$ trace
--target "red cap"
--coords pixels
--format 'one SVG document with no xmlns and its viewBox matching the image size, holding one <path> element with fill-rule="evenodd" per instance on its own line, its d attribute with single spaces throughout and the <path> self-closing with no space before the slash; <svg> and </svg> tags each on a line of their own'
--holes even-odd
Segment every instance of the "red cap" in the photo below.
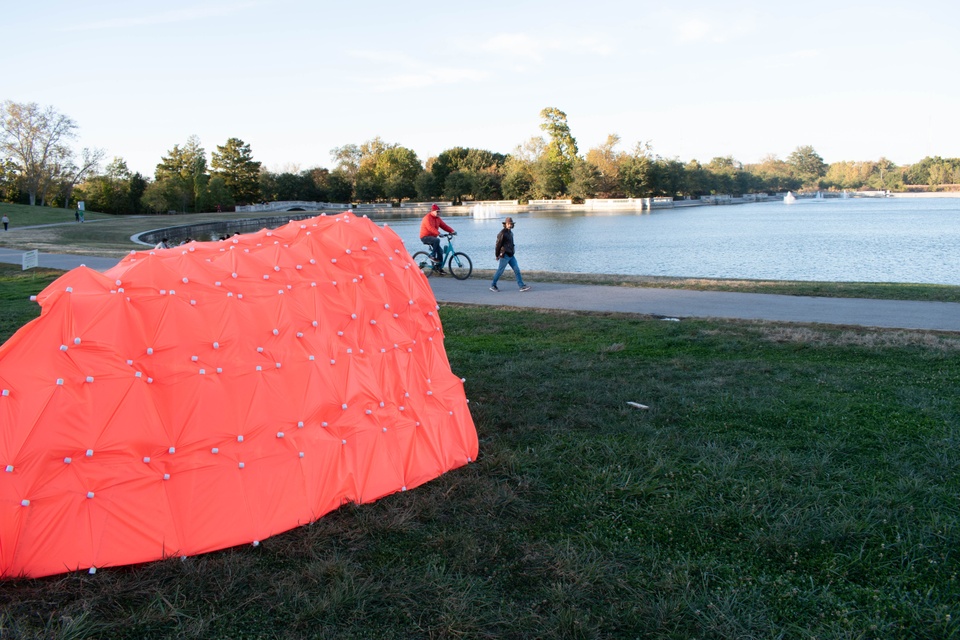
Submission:
<svg viewBox="0 0 960 640">
<path fill-rule="evenodd" d="M 439 208 L 437 204 L 433 204 L 431 207 L 431 211 L 439 211 Z"/>
</svg>

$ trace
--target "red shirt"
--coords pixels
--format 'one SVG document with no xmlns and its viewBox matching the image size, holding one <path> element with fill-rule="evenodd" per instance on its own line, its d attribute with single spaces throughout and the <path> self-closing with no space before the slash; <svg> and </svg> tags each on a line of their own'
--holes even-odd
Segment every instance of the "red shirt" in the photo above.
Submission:
<svg viewBox="0 0 960 640">
<path fill-rule="evenodd" d="M 420 237 L 434 236 L 435 237 L 439 236 L 439 230 L 441 228 L 449 233 L 454 233 L 454 229 L 442 221 L 439 215 L 435 216 L 431 213 L 425 216 L 422 220 L 420 230 Z"/>
</svg>

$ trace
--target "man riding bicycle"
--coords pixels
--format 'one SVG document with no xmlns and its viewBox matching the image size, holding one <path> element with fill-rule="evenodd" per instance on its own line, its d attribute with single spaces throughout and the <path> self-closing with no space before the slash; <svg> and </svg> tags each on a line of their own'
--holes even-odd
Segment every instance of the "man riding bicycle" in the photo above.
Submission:
<svg viewBox="0 0 960 640">
<path fill-rule="evenodd" d="M 439 235 L 441 229 L 455 235 L 456 232 L 440 218 L 438 205 L 433 204 L 430 211 L 422 220 L 420 230 L 420 238 L 422 243 L 431 246 L 432 252 L 432 259 L 438 267 L 440 273 L 443 274 L 442 265 L 443 252 Z"/>
</svg>

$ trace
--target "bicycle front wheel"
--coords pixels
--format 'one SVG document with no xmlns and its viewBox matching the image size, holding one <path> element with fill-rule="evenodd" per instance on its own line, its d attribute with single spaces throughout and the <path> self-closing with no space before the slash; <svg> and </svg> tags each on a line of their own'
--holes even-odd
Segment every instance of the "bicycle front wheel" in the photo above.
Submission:
<svg viewBox="0 0 960 640">
<path fill-rule="evenodd" d="M 431 265 L 433 264 L 429 254 L 423 251 L 420 251 L 413 254 L 412 258 L 415 265 L 426 277 L 430 277 L 435 272 Z"/>
<path fill-rule="evenodd" d="M 448 269 L 455 279 L 462 280 L 468 279 L 472 272 L 472 260 L 464 253 L 460 252 L 456 252 L 451 255 L 448 264 Z"/>
</svg>

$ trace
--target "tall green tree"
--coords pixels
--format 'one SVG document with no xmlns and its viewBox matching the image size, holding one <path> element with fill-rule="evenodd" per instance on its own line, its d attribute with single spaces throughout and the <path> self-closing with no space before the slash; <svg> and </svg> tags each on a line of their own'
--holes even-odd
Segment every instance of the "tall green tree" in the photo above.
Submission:
<svg viewBox="0 0 960 640">
<path fill-rule="evenodd" d="M 929 185 L 929 173 L 931 166 L 944 160 L 938 156 L 934 157 L 927 156 L 918 162 L 913 164 L 907 169 L 906 176 L 907 183 L 913 185 Z"/>
<path fill-rule="evenodd" d="M 354 184 L 354 192 L 358 201 L 367 202 L 374 202 L 381 200 L 385 197 L 382 184 L 378 178 L 375 170 L 375 166 L 366 166 L 359 169 L 356 176 Z"/>
<path fill-rule="evenodd" d="M 626 156 L 620 161 L 619 174 L 620 188 L 624 195 L 631 198 L 649 197 L 652 193 L 653 187 L 653 160 L 651 156 L 649 143 L 638 143 L 634 149 L 633 153 Z"/>
<path fill-rule="evenodd" d="M 141 201 L 142 205 L 145 209 L 154 213 L 179 212 L 187 212 L 188 207 L 194 195 L 192 188 L 188 189 L 188 185 L 183 181 L 172 175 L 166 175 L 151 183 L 145 188 Z"/>
<path fill-rule="evenodd" d="M 881 157 L 874 165 L 870 176 L 867 183 L 871 188 L 879 190 L 892 190 L 890 191 L 902 190 L 904 186 L 904 171 L 900 169 L 897 165 L 885 157 Z M 944 181 L 940 184 L 956 183 L 960 178 L 960 171 L 949 170 L 943 174 Z"/>
<path fill-rule="evenodd" d="M 437 181 L 434 175 L 431 171 L 424 171 L 416 178 L 415 185 L 417 197 L 420 201 L 428 201 L 437 199 L 441 194 Z"/>
<path fill-rule="evenodd" d="M 35 205 L 39 196 L 42 203 L 56 179 L 60 177 L 61 168 L 72 158 L 72 152 L 66 142 L 76 136 L 77 124 L 67 116 L 59 113 L 52 107 L 41 108 L 35 103 L 18 103 L 8 100 L 3 102 L 0 118 L 0 152 L 14 162 L 28 196 L 30 205 Z"/>
<path fill-rule="evenodd" d="M 464 194 L 472 194 L 473 190 L 473 182 L 469 172 L 456 170 L 448 174 L 444 182 L 444 187 L 443 196 L 449 200 L 456 204 L 461 204 Z"/>
<path fill-rule="evenodd" d="M 198 209 L 202 211 L 219 210 L 232 208 L 235 204 L 231 190 L 222 176 L 218 175 L 212 175 L 206 182 L 205 187 L 200 193 L 200 199 L 198 205 Z"/>
<path fill-rule="evenodd" d="M 88 176 L 97 172 L 100 164 L 106 153 L 101 149 L 84 148 L 81 153 L 81 161 L 79 165 L 74 162 L 70 152 L 58 169 L 57 175 L 58 201 L 63 208 L 68 208 L 72 205 L 73 192 L 77 184 L 81 183 Z"/>
<path fill-rule="evenodd" d="M 739 176 L 742 172 L 742 164 L 730 156 L 714 157 L 706 166 L 711 182 L 711 191 L 715 194 L 734 194 L 739 195 L 743 192 L 740 189 L 741 181 Z"/>
<path fill-rule="evenodd" d="M 514 200 L 529 200 L 533 194 L 534 180 L 533 164 L 531 157 L 538 153 L 544 142 L 541 138 L 533 138 L 525 145 L 517 147 L 514 152 L 506 160 L 503 166 L 503 174 L 501 187 L 504 198 Z"/>
<path fill-rule="evenodd" d="M 350 203 L 353 197 L 353 183 L 348 176 L 336 169 L 330 173 L 327 182 L 328 194 L 327 196 L 330 202 L 339 203 Z"/>
<path fill-rule="evenodd" d="M 378 136 L 359 145 L 347 145 L 335 149 L 331 152 L 338 164 L 333 174 L 342 177 L 352 177 L 353 193 L 358 201 L 377 201 L 385 198 L 399 201 L 417 196 L 417 180 L 424 168 L 412 150 L 393 143 L 387 143 Z"/>
<path fill-rule="evenodd" d="M 546 190 L 556 190 L 555 194 L 544 193 L 544 195 L 562 195 L 572 180 L 572 171 L 578 156 L 577 144 L 568 124 L 566 113 L 556 108 L 551 107 L 541 110 L 540 117 L 544 120 L 540 127 L 548 136 L 540 171 L 549 175 L 542 175 L 538 181 Z"/>
<path fill-rule="evenodd" d="M 455 147 L 441 152 L 430 164 L 429 170 L 434 177 L 438 191 L 445 192 L 445 178 L 451 173 L 457 171 L 469 174 L 475 185 L 481 187 L 484 193 L 499 193 L 499 178 L 506 156 L 502 154 L 480 149 L 459 147 Z M 487 197 L 475 196 L 479 199 L 492 199 Z"/>
<path fill-rule="evenodd" d="M 378 164 L 381 155 L 388 150 L 397 147 L 398 145 L 386 142 L 378 136 L 359 145 L 347 145 L 333 151 L 340 159 L 339 170 L 347 174 L 353 173 L 354 194 L 359 201 L 376 201 L 387 197 L 385 193 L 384 174 Z"/>
<path fill-rule="evenodd" d="M 609 134 L 605 142 L 599 146 L 589 150 L 586 155 L 586 161 L 595 167 L 596 173 L 595 196 L 603 198 L 613 198 L 622 197 L 623 193 L 620 183 L 620 168 L 625 158 L 626 153 L 615 150 L 621 140 L 617 134 Z"/>
<path fill-rule="evenodd" d="M 684 171 L 685 178 L 683 190 L 685 195 L 697 197 L 710 193 L 710 179 L 708 170 L 696 159 L 692 159 L 685 164 Z"/>
<path fill-rule="evenodd" d="M 651 165 L 650 178 L 652 195 L 672 197 L 684 195 L 685 173 L 684 164 L 676 158 L 668 159 L 657 157 Z"/>
<path fill-rule="evenodd" d="M 599 169 L 591 163 L 583 159 L 578 159 L 574 165 L 571 174 L 571 182 L 568 187 L 568 195 L 577 200 L 582 200 L 595 196 L 601 177 Z"/>
<path fill-rule="evenodd" d="M 325 202 L 331 200 L 330 195 L 331 173 L 328 169 L 320 167 L 315 167 L 304 171 L 310 177 L 312 188 L 311 200 Z"/>
<path fill-rule="evenodd" d="M 266 171 L 260 171 L 259 189 L 264 199 L 272 201 L 317 201 L 326 199 L 326 190 L 319 188 L 316 179 L 324 177 L 315 175 L 314 170 L 297 171 L 285 171 L 278 173 Z"/>
<path fill-rule="evenodd" d="M 349 144 L 331 150 L 331 156 L 336 163 L 334 170 L 343 176 L 347 177 L 352 184 L 355 180 L 360 164 L 362 158 L 362 154 L 360 146 L 355 144 Z"/>
<path fill-rule="evenodd" d="M 0 201 L 7 202 L 18 202 L 20 192 L 19 183 L 19 177 L 15 163 L 12 160 L 0 158 Z"/>
<path fill-rule="evenodd" d="M 498 200 L 502 198 L 502 178 L 501 171 L 495 167 L 488 168 L 471 172 L 471 178 L 473 185 L 473 190 L 472 194 L 475 200 Z"/>
<path fill-rule="evenodd" d="M 186 212 L 199 212 L 198 204 L 202 204 L 203 192 L 206 188 L 209 178 L 207 171 L 206 153 L 201 145 L 198 136 L 190 136 L 183 147 L 176 145 L 162 158 L 155 171 L 156 184 L 165 183 L 163 189 L 158 190 L 162 193 L 175 196 L 169 204 L 171 209 Z M 154 201 L 158 188 L 153 188 Z M 167 184 L 171 182 L 175 185 Z"/>
<path fill-rule="evenodd" d="M 211 155 L 211 161 L 212 175 L 221 177 L 233 201 L 240 204 L 246 204 L 260 200 L 259 177 L 261 166 L 260 162 L 253 160 L 252 152 L 249 144 L 237 138 L 229 138 L 224 145 L 220 146 Z"/>
<path fill-rule="evenodd" d="M 447 176 L 453 172 L 465 169 L 464 162 L 468 152 L 468 148 L 458 147 L 454 147 L 443 151 L 430 163 L 430 172 L 434 177 L 438 190 L 443 193 Z"/>
<path fill-rule="evenodd" d="M 779 159 L 774 153 L 764 157 L 759 164 L 749 165 L 745 168 L 752 173 L 758 179 L 762 189 L 771 192 L 779 192 L 799 189 L 802 182 L 794 173 L 794 169 L 786 161 Z"/>
<path fill-rule="evenodd" d="M 377 159 L 376 171 L 378 178 L 381 182 L 384 195 L 400 203 L 403 199 L 416 197 L 416 178 L 423 172 L 423 168 L 415 152 L 411 149 L 400 146 L 395 146 L 382 152 Z"/>
<path fill-rule="evenodd" d="M 107 166 L 103 173 L 91 176 L 78 186 L 78 197 L 84 200 L 89 209 L 111 214 L 129 213 L 130 196 L 129 191 L 129 180 L 131 175 L 126 163 L 122 158 L 115 157 Z"/>
<path fill-rule="evenodd" d="M 797 147 L 787 158 L 787 163 L 792 168 L 794 175 L 801 181 L 803 188 L 820 189 L 820 180 L 826 173 L 827 166 L 823 159 L 811 145 Z"/>
<path fill-rule="evenodd" d="M 138 214 L 143 211 L 142 198 L 146 190 L 150 183 L 147 178 L 138 172 L 134 172 L 128 179 L 129 189 L 129 204 L 127 213 Z"/>
</svg>

